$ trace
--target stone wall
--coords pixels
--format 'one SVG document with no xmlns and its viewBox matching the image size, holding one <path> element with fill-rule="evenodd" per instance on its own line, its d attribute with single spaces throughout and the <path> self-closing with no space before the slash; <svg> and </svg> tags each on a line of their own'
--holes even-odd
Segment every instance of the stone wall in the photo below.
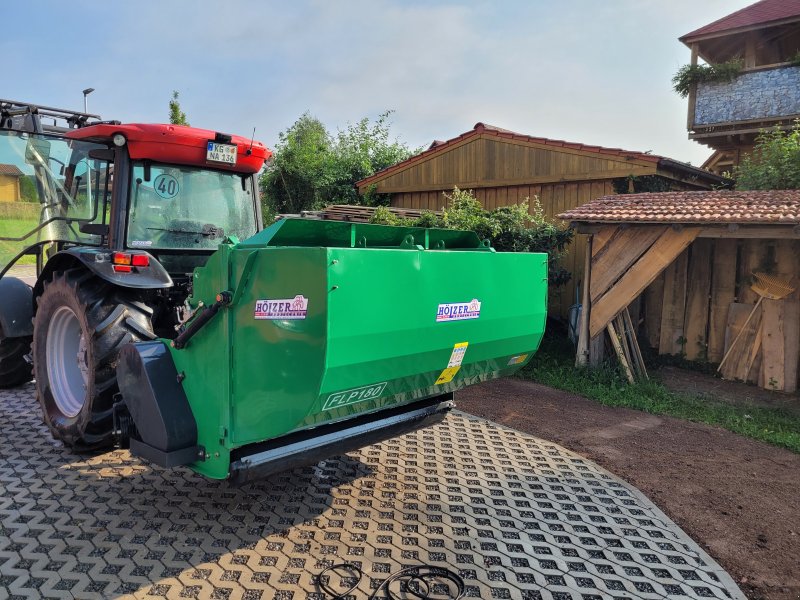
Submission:
<svg viewBox="0 0 800 600">
<path fill-rule="evenodd" d="M 695 116 L 695 125 L 706 125 L 755 119 L 779 117 L 800 114 L 800 67 L 778 67 L 772 69 L 743 73 L 730 83 L 699 83 L 697 89 Z"/>
</svg>

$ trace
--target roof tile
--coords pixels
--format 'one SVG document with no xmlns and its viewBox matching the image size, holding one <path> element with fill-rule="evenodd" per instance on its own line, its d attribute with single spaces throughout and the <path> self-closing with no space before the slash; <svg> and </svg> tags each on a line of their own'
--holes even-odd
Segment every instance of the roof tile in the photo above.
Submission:
<svg viewBox="0 0 800 600">
<path fill-rule="evenodd" d="M 593 223 L 613 223 L 636 222 L 658 223 L 791 224 L 800 224 L 800 190 L 739 191 L 729 190 L 712 191 L 644 193 L 603 196 L 559 215 L 561 219 L 574 222 Z"/>
<path fill-rule="evenodd" d="M 687 42 L 710 35 L 746 27 L 784 20 L 796 17 L 800 18 L 800 0 L 761 0 L 689 33 L 679 38 L 682 42 Z"/>
</svg>

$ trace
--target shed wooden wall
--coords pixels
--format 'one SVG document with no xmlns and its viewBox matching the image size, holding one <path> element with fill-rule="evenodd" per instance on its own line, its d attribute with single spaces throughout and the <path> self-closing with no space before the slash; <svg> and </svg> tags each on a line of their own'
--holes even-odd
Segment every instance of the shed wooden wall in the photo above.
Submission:
<svg viewBox="0 0 800 600">
<path fill-rule="evenodd" d="M 759 298 L 750 288 L 752 271 L 761 271 L 791 279 L 796 287 L 800 279 L 800 239 L 720 239 L 698 238 L 645 290 L 640 299 L 642 343 L 647 343 L 661 354 L 685 354 L 686 359 L 720 363 L 726 347 L 726 335 L 732 302 L 743 304 L 735 307 L 745 317 Z M 791 295 L 782 301 L 763 300 L 761 311 L 753 319 L 763 319 L 761 351 L 753 355 L 754 364 L 745 378 L 768 389 L 796 391 L 800 350 L 800 290 Z M 728 330 L 728 345 L 732 335 Z"/>
<path fill-rule="evenodd" d="M 422 190 L 451 189 L 455 186 L 465 189 L 500 187 L 574 181 L 588 181 L 657 173 L 657 164 L 640 159 L 600 154 L 565 147 L 541 144 L 518 140 L 498 139 L 492 137 L 478 136 L 463 141 L 444 152 L 432 155 L 427 159 L 385 176 L 375 183 L 375 190 L 380 193 L 412 192 Z"/>
<path fill-rule="evenodd" d="M 569 209 L 583 204 L 595 198 L 614 193 L 612 182 L 608 180 L 593 180 L 567 183 L 532 185 L 516 185 L 473 189 L 476 197 L 487 210 L 520 202 L 528 198 L 538 197 L 544 213 L 548 218 L 556 220 L 555 216 Z M 562 266 L 572 274 L 572 279 L 568 284 L 559 288 L 550 290 L 549 305 L 549 315 L 566 318 L 570 306 L 575 303 L 576 293 L 576 285 L 584 280 L 584 260 L 587 242 L 586 236 L 576 235 L 561 262 Z M 426 192 L 400 192 L 392 195 L 392 206 L 417 209 L 440 210 L 444 207 L 443 191 L 428 191 Z"/>
</svg>

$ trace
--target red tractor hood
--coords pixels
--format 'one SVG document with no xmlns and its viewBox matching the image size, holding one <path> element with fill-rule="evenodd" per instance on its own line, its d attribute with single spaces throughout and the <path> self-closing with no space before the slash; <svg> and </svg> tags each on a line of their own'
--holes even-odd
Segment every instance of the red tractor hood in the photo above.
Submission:
<svg viewBox="0 0 800 600">
<path fill-rule="evenodd" d="M 130 157 L 135 160 L 147 159 L 157 162 L 205 167 L 211 165 L 215 168 L 242 173 L 257 173 L 272 153 L 263 143 L 239 136 L 232 135 L 230 140 L 217 138 L 218 133 L 214 131 L 179 125 L 163 124 L 97 124 L 69 131 L 65 137 L 111 144 L 114 135 L 119 133 L 125 136 L 129 150 Z M 237 145 L 237 161 L 235 165 L 229 165 L 207 162 L 206 157 L 207 145 L 209 141 L 217 141 Z"/>
</svg>

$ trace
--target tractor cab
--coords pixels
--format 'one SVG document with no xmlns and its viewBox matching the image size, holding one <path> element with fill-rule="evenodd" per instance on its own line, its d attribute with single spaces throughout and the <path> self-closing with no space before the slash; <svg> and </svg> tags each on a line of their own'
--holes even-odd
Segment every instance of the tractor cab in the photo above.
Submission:
<svg viewBox="0 0 800 600">
<path fill-rule="evenodd" d="M 175 125 L 147 124 L 122 124 L 118 122 L 92 121 L 96 116 L 0 101 L 0 242 L 0 277 L 15 265 L 35 264 L 40 275 L 48 258 L 68 247 L 83 246 L 152 253 L 168 273 L 180 280 L 200 266 L 227 235 L 245 239 L 263 229 L 256 177 L 270 153 L 261 142 L 208 130 Z M 57 127 L 58 119 L 66 120 L 67 127 Z M 53 124 L 49 124 L 45 117 L 53 117 Z"/>
<path fill-rule="evenodd" d="M 262 229 L 262 224 L 256 177 L 270 153 L 261 142 L 207 130 L 175 125 L 141 124 L 98 124 L 70 131 L 65 136 L 73 141 L 105 144 L 113 155 L 114 177 L 107 220 L 83 229 L 104 235 L 111 250 L 146 251 L 154 255 L 171 275 L 186 276 L 215 250 L 224 238 L 231 235 L 244 240 Z"/>
</svg>

